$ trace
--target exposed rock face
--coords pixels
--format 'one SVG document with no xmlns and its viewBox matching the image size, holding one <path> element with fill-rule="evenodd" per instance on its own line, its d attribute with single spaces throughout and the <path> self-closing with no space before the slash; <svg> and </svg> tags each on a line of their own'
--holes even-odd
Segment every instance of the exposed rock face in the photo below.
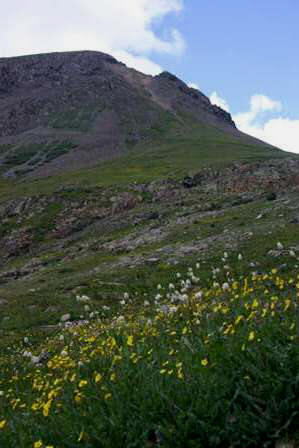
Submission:
<svg viewBox="0 0 299 448">
<path fill-rule="evenodd" d="M 99 52 L 84 51 L 80 52 L 56 53 L 0 59 L 0 170 L 7 175 L 14 175 L 17 169 L 24 174 L 30 172 L 41 175 L 46 175 L 65 170 L 89 166 L 99 161 L 117 156 L 140 141 L 152 140 L 153 132 L 158 126 L 163 129 L 165 123 L 184 127 L 184 114 L 188 113 L 195 121 L 210 124 L 233 134 L 238 134 L 230 114 L 211 104 L 208 98 L 200 92 L 189 87 L 175 76 L 165 72 L 155 77 L 148 76 L 128 68 L 110 56 Z"/>
<path fill-rule="evenodd" d="M 235 128 L 235 124 L 232 119 L 230 114 L 219 107 L 211 104 L 209 98 L 199 91 L 189 87 L 181 80 L 169 72 L 163 72 L 152 80 L 152 90 L 167 103 L 172 110 L 179 110 L 190 113 L 196 117 L 200 121 L 216 125 L 221 128 L 227 128 L 225 127 Z"/>
</svg>

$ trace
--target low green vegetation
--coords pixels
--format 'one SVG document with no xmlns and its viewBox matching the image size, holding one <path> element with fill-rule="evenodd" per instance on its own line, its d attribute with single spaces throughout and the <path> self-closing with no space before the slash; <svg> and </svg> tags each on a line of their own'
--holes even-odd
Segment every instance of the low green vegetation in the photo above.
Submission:
<svg viewBox="0 0 299 448">
<path fill-rule="evenodd" d="M 178 125 L 173 134 L 164 132 L 170 122 L 148 130 L 151 143 L 144 141 L 122 157 L 91 168 L 43 179 L 0 180 L 1 236 L 0 296 L 0 448 L 141 447 L 210 447 L 271 448 L 283 442 L 298 443 L 299 401 L 298 297 L 299 289 L 298 193 L 296 188 L 282 188 L 269 200 L 269 191 L 252 184 L 246 192 L 217 190 L 216 183 L 184 188 L 182 179 L 207 167 L 220 171 L 234 162 L 260 162 L 288 157 L 286 153 L 244 141 L 208 127 L 190 126 L 189 136 Z M 66 153 L 74 147 L 66 140 L 43 149 L 43 163 Z M 41 154 L 39 149 L 26 163 L 32 167 Z"/>
<path fill-rule="evenodd" d="M 299 353 L 298 346 L 298 306 L 299 276 L 294 266 L 285 274 L 280 273 L 275 266 L 270 272 L 250 273 L 225 267 L 235 262 L 235 255 L 224 253 L 224 260 L 207 278 L 201 279 L 201 267 L 199 263 L 183 272 L 173 271 L 173 282 L 156 285 L 156 290 L 143 297 L 135 297 L 124 291 L 115 307 L 99 306 L 86 295 L 73 295 L 73 301 L 81 310 L 82 316 L 76 322 L 72 311 L 61 319 L 71 321 L 41 343 L 29 331 L 26 337 L 12 347 L 7 347 L 0 359 L 3 374 L 0 383 L 1 396 L 0 439 L 3 446 L 34 447 L 138 447 L 142 446 L 189 447 L 244 447 L 271 446 L 280 440 L 295 440 L 298 436 Z"/>
</svg>

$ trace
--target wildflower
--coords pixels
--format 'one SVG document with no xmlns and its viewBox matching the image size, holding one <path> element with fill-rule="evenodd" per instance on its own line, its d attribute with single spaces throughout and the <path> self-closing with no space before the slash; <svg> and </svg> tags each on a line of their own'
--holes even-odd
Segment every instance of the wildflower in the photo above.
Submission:
<svg viewBox="0 0 299 448">
<path fill-rule="evenodd" d="M 37 441 L 34 443 L 34 448 L 41 448 L 43 444 L 41 440 Z"/>
<path fill-rule="evenodd" d="M 80 442 L 82 441 L 84 435 L 84 431 L 82 430 L 80 433 L 80 434 L 77 441 Z"/>
<path fill-rule="evenodd" d="M 131 335 L 129 335 L 127 339 L 127 345 L 129 346 L 133 346 L 133 336 Z"/>
<path fill-rule="evenodd" d="M 289 254 L 291 257 L 296 257 L 296 253 L 292 250 L 291 251 L 290 249 Z"/>
<path fill-rule="evenodd" d="M 248 341 L 253 341 L 255 338 L 255 332 L 253 331 L 251 331 L 248 338 Z"/>
<path fill-rule="evenodd" d="M 40 361 L 40 357 L 38 356 L 31 356 L 31 362 L 35 364 L 38 364 Z"/>
<path fill-rule="evenodd" d="M 283 250 L 284 247 L 283 246 L 281 242 L 277 242 L 277 249 L 279 250 Z"/>
<path fill-rule="evenodd" d="M 85 305 L 84 307 L 84 311 L 86 312 L 90 311 L 90 309 L 89 305 Z"/>
<path fill-rule="evenodd" d="M 47 417 L 49 414 L 50 409 L 52 402 L 51 398 L 43 407 L 43 413 L 44 417 Z"/>
<path fill-rule="evenodd" d="M 129 299 L 129 295 L 128 292 L 125 292 L 124 295 L 124 300 L 128 300 Z"/>
<path fill-rule="evenodd" d="M 25 344 L 28 344 L 29 341 L 28 337 L 24 337 L 24 339 L 23 340 Z"/>
<path fill-rule="evenodd" d="M 95 382 L 97 383 L 101 381 L 102 377 L 103 376 L 99 373 L 97 373 L 95 377 Z"/>
<path fill-rule="evenodd" d="M 229 289 L 229 285 L 226 281 L 224 284 L 223 282 L 222 289 L 223 291 L 227 291 Z"/>
<path fill-rule="evenodd" d="M 239 253 L 238 256 L 238 260 L 241 261 L 242 261 L 243 257 L 241 253 Z"/>
<path fill-rule="evenodd" d="M 144 306 L 149 306 L 150 304 L 150 302 L 146 300 L 144 302 Z"/>
<path fill-rule="evenodd" d="M 0 397 L 3 396 L 4 396 L 4 391 L 0 390 Z"/>
<path fill-rule="evenodd" d="M 162 289 L 162 288 L 161 284 L 158 284 L 157 287 L 158 290 Z"/>
<path fill-rule="evenodd" d="M 169 289 L 175 289 L 175 287 L 173 283 L 170 283 L 169 285 Z"/>
<path fill-rule="evenodd" d="M 125 300 L 121 300 L 120 303 L 123 307 L 126 303 Z"/>
<path fill-rule="evenodd" d="M 60 319 L 61 322 L 65 322 L 69 320 L 70 320 L 71 316 L 68 312 L 67 314 L 62 315 Z"/>
<path fill-rule="evenodd" d="M 6 425 L 6 420 L 2 420 L 1 422 L 0 420 L 0 429 L 3 429 Z"/>
<path fill-rule="evenodd" d="M 194 297 L 196 297 L 194 298 L 198 300 L 201 299 L 203 294 L 202 293 L 201 291 L 200 291 L 196 293 Z"/>
<path fill-rule="evenodd" d="M 110 393 L 105 394 L 105 398 L 104 396 L 105 400 L 108 400 L 112 398 L 112 394 Z"/>
<path fill-rule="evenodd" d="M 206 366 L 208 365 L 208 360 L 209 359 L 205 358 L 201 360 L 201 365 L 205 367 Z"/>
</svg>

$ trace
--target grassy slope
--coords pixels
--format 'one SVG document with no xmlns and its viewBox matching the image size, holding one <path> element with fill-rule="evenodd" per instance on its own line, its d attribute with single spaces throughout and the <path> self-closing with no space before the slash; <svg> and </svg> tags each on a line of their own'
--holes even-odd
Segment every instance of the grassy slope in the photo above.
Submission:
<svg viewBox="0 0 299 448">
<path fill-rule="evenodd" d="M 276 266 L 295 275 L 298 261 L 286 251 L 276 260 L 269 253 L 269 249 L 275 249 L 277 241 L 281 241 L 287 249 L 298 247 L 298 226 L 289 222 L 298 211 L 298 192 L 281 193 L 278 201 L 270 203 L 262 196 L 249 204 L 230 207 L 238 195 L 203 193 L 198 189 L 184 192 L 184 202 L 178 206 L 175 201 L 154 204 L 145 198 L 138 208 L 118 216 L 125 223 L 118 227 L 97 225 L 68 243 L 64 249 L 59 249 L 48 239 L 43 240 L 43 231 L 38 236 L 45 246 L 39 258 L 48 262 L 44 268 L 28 278 L 15 281 L 0 286 L 0 298 L 8 299 L 8 304 L 1 307 L 0 325 L 2 360 L 10 359 L 11 346 L 23 348 L 23 336 L 30 337 L 30 350 L 37 352 L 45 345 L 49 334 L 55 337 L 60 331 L 56 325 L 64 313 L 71 313 L 71 320 L 77 320 L 81 316 L 88 317 L 81 304 L 75 301 L 76 293 L 87 294 L 91 299 L 92 309 L 102 313 L 104 305 L 111 307 L 111 316 L 120 313 L 120 300 L 126 290 L 133 299 L 131 314 L 142 312 L 144 298 L 153 301 L 158 283 L 167 284 L 176 280 L 176 272 L 186 273 L 188 267 L 201 260 L 201 284 L 209 286 L 211 279 L 211 269 L 218 266 L 222 267 L 221 257 L 225 249 L 230 253 L 229 264 L 238 277 L 255 270 L 266 271 Z M 109 190 L 111 195 L 128 190 L 133 182 L 148 182 L 169 177 L 178 179 L 207 165 L 222 166 L 234 161 L 252 161 L 288 157 L 286 153 L 266 147 L 244 143 L 219 131 L 207 127 L 191 128 L 187 139 L 185 133 L 162 139 L 151 145 L 143 145 L 133 150 L 123 158 L 102 164 L 94 168 L 47 179 L 12 182 L 2 181 L 0 185 L 0 200 L 39 194 L 51 195 L 63 186 L 71 185 L 82 189 L 69 194 L 79 195 L 82 200 L 90 193 L 97 195 L 98 187 L 103 191 Z M 118 252 L 89 250 L 68 256 L 68 248 L 75 244 L 87 244 L 96 240 L 105 243 L 131 235 L 137 231 L 145 235 L 156 227 L 165 230 L 165 237 L 160 241 L 144 244 L 130 251 L 122 250 Z M 33 216 L 31 224 L 42 223 L 45 229 L 51 228 L 53 217 L 59 208 L 54 204 L 38 222 Z M 157 222 L 141 221 L 137 226 L 132 224 L 137 215 L 155 211 L 163 217 Z M 206 241 L 210 237 L 208 250 L 180 253 L 180 246 L 196 245 L 198 241 Z M 22 266 L 33 257 L 29 254 L 23 254 L 15 259 L 7 268 Z M 211 215 L 208 206 L 204 212 L 197 209 L 198 204 L 215 203 L 220 212 Z M 20 447 L 30 446 L 24 434 L 19 439 Z M 80 446 L 71 437 L 67 445 L 60 442 L 59 446 Z M 30 440 L 37 440 L 44 429 L 30 435 Z M 151 257 L 159 257 L 156 263 L 142 262 Z M 236 255 L 241 251 L 243 255 L 243 261 L 239 262 Z M 257 436 L 256 440 L 265 441 L 266 437 Z M 249 232 L 253 233 L 252 238 L 243 237 Z M 6 447 L 14 440 L 8 437 Z M 280 435 L 287 436 L 286 432 L 282 430 Z M 255 262 L 254 268 L 250 267 L 250 262 Z M 263 219 L 255 220 L 262 213 Z"/>
<path fill-rule="evenodd" d="M 102 163 L 92 169 L 84 169 L 74 172 L 33 181 L 27 180 L 15 183 L 11 181 L 4 180 L 0 181 L 0 198 L 12 197 L 37 194 L 36 193 L 50 194 L 62 185 L 105 186 L 127 184 L 131 182 L 145 182 L 168 177 L 180 177 L 185 174 L 192 173 L 207 165 L 220 166 L 236 161 L 253 161 L 289 157 L 288 153 L 270 147 L 257 144 L 251 144 L 246 141 L 230 135 L 210 126 L 190 124 L 188 128 L 175 127 L 169 135 L 174 134 L 169 137 L 164 136 L 155 138 L 152 142 L 139 144 L 126 155 L 115 160 Z"/>
</svg>

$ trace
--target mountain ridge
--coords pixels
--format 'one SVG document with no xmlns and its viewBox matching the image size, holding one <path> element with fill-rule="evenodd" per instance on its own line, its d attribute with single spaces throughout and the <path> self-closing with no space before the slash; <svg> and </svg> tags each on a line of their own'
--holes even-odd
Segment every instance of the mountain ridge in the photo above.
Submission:
<svg viewBox="0 0 299 448">
<path fill-rule="evenodd" d="M 141 145 L 158 144 L 173 135 L 188 135 L 192 126 L 200 131 L 203 126 L 218 130 L 243 142 L 271 147 L 239 132 L 229 113 L 210 103 L 209 98 L 199 91 L 189 87 L 177 77 L 168 72 L 163 72 L 156 76 L 150 76 L 129 68 L 111 56 L 104 53 L 89 51 L 70 52 L 22 56 L 10 58 L 0 58 L 0 112 L 2 119 L 0 125 L 0 173 L 6 177 L 12 177 L 25 175 L 42 177 L 61 172 L 88 167 L 125 154 L 132 149 Z"/>
</svg>

